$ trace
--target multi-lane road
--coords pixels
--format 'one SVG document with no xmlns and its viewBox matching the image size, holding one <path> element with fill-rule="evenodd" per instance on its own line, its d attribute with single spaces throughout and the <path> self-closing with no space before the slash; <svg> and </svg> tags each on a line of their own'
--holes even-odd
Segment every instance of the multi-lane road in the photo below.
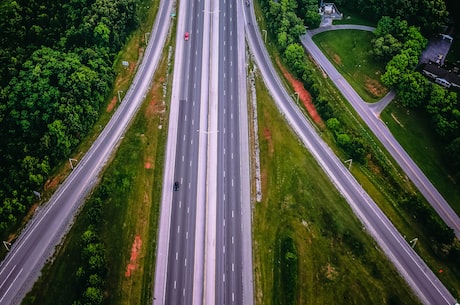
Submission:
<svg viewBox="0 0 460 305">
<path fill-rule="evenodd" d="M 10 251 L 0 266 L 0 304 L 4 305 L 18 304 L 30 289 L 38 277 L 41 269 L 67 231 L 77 210 L 87 194 L 96 182 L 100 172 L 110 155 L 114 151 L 131 120 L 142 102 L 160 58 L 169 27 L 172 2 L 162 1 L 151 35 L 150 41 L 133 83 L 119 107 L 108 124 L 93 145 L 66 180 L 58 189 L 47 204 L 39 210 L 19 237 L 13 244 Z"/>
<path fill-rule="evenodd" d="M 180 5 L 176 56 L 164 182 L 165 187 L 163 194 L 157 255 L 154 304 L 252 304 L 252 263 L 250 217 L 248 144 L 247 125 L 244 35 L 244 25 L 238 21 L 238 11 L 242 9 L 241 3 L 225 0 L 186 1 Z M 179 190 L 173 191 L 173 181 L 179 182 Z M 188 40 L 182 35 L 188 31 Z"/>
</svg>

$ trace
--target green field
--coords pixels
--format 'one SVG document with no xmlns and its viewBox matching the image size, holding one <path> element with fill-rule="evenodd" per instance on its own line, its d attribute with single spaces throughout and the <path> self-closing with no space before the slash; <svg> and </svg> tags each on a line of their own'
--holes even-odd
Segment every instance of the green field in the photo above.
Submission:
<svg viewBox="0 0 460 305">
<path fill-rule="evenodd" d="M 364 100 L 368 102 L 375 102 L 381 99 L 389 90 L 381 84 L 380 77 L 385 70 L 385 66 L 374 60 L 370 50 L 372 49 L 370 41 L 374 37 L 371 32 L 355 30 L 341 30 L 339 31 L 330 31 L 317 34 L 313 38 L 314 41 L 337 69 Z"/>
<path fill-rule="evenodd" d="M 288 127 L 259 78 L 256 83 L 258 107 L 260 150 L 261 158 L 263 201 L 255 204 L 253 223 L 254 262 L 256 289 L 256 304 L 418 304 L 417 300 L 411 293 L 409 288 L 375 244 L 372 238 L 366 233 L 346 202 L 339 194 L 313 158 L 299 142 Z M 299 271 L 294 275 L 288 271 L 293 269 Z M 297 268 L 293 268 L 292 264 L 297 261 Z"/>
<path fill-rule="evenodd" d="M 459 181 L 450 170 L 449 165 L 446 161 L 446 157 L 441 148 L 447 146 L 434 132 L 430 122 L 430 118 L 423 112 L 415 110 L 408 110 L 395 100 L 385 110 L 381 115 L 382 120 L 384 120 L 394 136 L 422 170 L 429 178 L 455 211 L 460 215 L 460 187 L 458 187 Z"/>
</svg>

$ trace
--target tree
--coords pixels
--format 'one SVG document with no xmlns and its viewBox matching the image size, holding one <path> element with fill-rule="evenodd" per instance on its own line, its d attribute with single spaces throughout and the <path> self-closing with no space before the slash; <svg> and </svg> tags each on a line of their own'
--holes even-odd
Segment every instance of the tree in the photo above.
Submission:
<svg viewBox="0 0 460 305">
<path fill-rule="evenodd" d="M 397 86 L 398 94 L 402 102 L 405 107 L 413 108 L 417 108 L 423 105 L 426 101 L 430 88 L 430 84 L 423 75 L 418 72 L 409 72 L 402 75 Z"/>
<path fill-rule="evenodd" d="M 381 79 L 382 83 L 387 87 L 393 87 L 398 83 L 400 78 L 404 71 L 402 71 L 395 65 L 388 63 L 386 67 L 386 71 L 382 74 Z"/>
<path fill-rule="evenodd" d="M 401 42 L 397 40 L 394 36 L 389 33 L 385 35 L 377 38 L 372 41 L 373 45 L 373 52 L 376 57 L 380 60 L 386 62 L 390 60 L 390 59 L 401 51 L 402 46 Z"/>
<path fill-rule="evenodd" d="M 305 52 L 303 48 L 300 44 L 296 43 L 294 43 L 287 46 L 285 51 L 284 53 L 284 57 L 288 66 L 292 69 L 296 76 L 301 76 L 303 73 L 305 69 Z"/>
<path fill-rule="evenodd" d="M 333 117 L 329 119 L 326 122 L 327 127 L 331 130 L 335 132 L 340 132 L 341 128 L 341 124 L 339 120 L 337 118 Z"/>
<path fill-rule="evenodd" d="M 337 135 L 337 140 L 338 144 L 344 148 L 346 150 L 350 147 L 351 141 L 350 135 L 343 133 Z"/>
<path fill-rule="evenodd" d="M 93 287 L 89 287 L 85 290 L 84 295 L 84 300 L 85 304 L 92 305 L 97 305 L 102 304 L 103 299 L 103 295 L 102 291 L 98 288 Z"/>
</svg>

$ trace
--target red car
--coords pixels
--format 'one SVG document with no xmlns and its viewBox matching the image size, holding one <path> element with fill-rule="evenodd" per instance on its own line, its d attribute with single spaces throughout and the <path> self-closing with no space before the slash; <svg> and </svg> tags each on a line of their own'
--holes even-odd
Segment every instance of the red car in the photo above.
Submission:
<svg viewBox="0 0 460 305">
<path fill-rule="evenodd" d="M 185 32 L 184 37 L 185 41 L 188 41 L 189 39 L 189 33 L 187 32 Z"/>
</svg>

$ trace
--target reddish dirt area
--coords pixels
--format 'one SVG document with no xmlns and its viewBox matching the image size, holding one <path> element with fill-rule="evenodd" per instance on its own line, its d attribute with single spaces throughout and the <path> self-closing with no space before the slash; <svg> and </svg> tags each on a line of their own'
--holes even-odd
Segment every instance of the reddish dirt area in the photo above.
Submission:
<svg viewBox="0 0 460 305">
<path fill-rule="evenodd" d="M 268 128 L 264 128 L 263 132 L 264 136 L 268 143 L 268 148 L 270 155 L 272 155 L 274 151 L 274 149 L 273 145 L 271 132 Z"/>
<path fill-rule="evenodd" d="M 127 268 L 125 274 L 126 277 L 130 277 L 131 273 L 131 272 L 135 270 L 137 265 L 137 260 L 140 250 L 142 242 L 140 236 L 138 235 L 136 235 L 135 239 L 132 246 L 131 252 L 130 261 L 127 266 Z"/>
<path fill-rule="evenodd" d="M 160 79 L 152 84 L 152 88 L 150 91 L 150 95 L 151 97 L 149 105 L 147 107 L 145 112 L 146 118 L 151 118 L 156 114 L 161 112 L 164 111 L 164 107 L 162 107 L 161 102 L 159 102 L 160 98 L 158 95 L 159 90 L 160 92 L 160 88 L 164 81 L 164 78 L 160 78 Z"/>
<path fill-rule="evenodd" d="M 282 70 L 283 74 L 292 86 L 297 93 L 299 94 L 299 98 L 308 112 L 313 121 L 320 127 L 324 127 L 324 123 L 321 118 L 317 112 L 315 107 L 312 101 L 312 98 L 310 94 L 304 87 L 302 83 L 296 79 L 278 62 L 278 64 Z"/>
<path fill-rule="evenodd" d="M 115 96 L 107 106 L 106 111 L 107 112 L 109 113 L 112 112 L 115 107 L 117 102 L 117 98 L 119 97 Z"/>
</svg>

